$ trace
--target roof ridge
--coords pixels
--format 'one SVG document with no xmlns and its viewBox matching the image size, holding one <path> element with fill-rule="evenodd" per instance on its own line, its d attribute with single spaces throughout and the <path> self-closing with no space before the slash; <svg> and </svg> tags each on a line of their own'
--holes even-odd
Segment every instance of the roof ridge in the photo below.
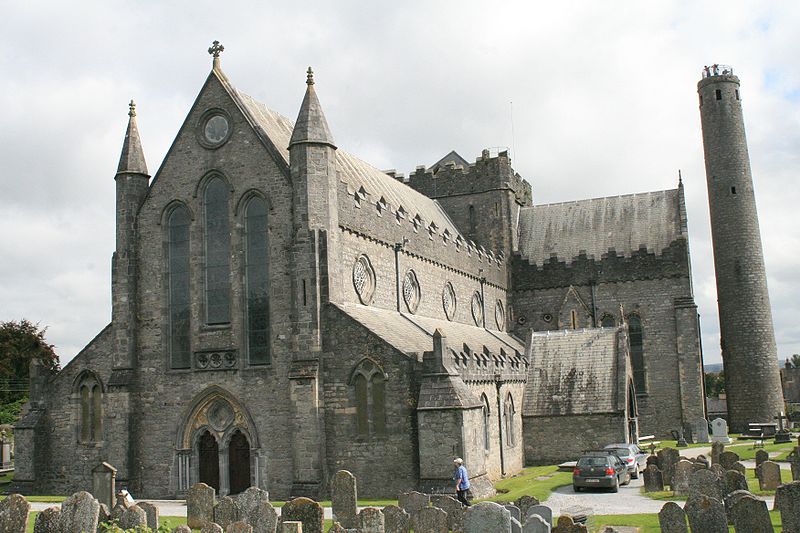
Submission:
<svg viewBox="0 0 800 533">
<path fill-rule="evenodd" d="M 664 189 L 652 191 L 648 191 L 618 195 L 588 198 L 584 199 L 561 201 L 563 202 L 555 202 L 542 204 L 538 204 L 520 208 L 523 209 L 531 209 L 539 207 L 544 207 L 571 204 L 576 204 L 602 200 L 626 198 L 640 196 L 646 196 L 656 194 L 661 194 L 671 192 L 678 192 L 678 188 L 672 189 Z"/>
</svg>

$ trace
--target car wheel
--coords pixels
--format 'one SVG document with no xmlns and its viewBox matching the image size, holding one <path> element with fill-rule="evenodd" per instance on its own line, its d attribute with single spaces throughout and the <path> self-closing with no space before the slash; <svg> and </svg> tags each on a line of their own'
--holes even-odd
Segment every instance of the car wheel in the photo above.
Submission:
<svg viewBox="0 0 800 533">
<path fill-rule="evenodd" d="M 573 485 L 573 491 L 576 492 L 576 493 L 581 491 L 581 487 L 579 487 L 575 485 Z"/>
<path fill-rule="evenodd" d="M 611 492 L 616 493 L 619 491 L 619 480 L 617 479 L 615 479 L 615 483 L 614 484 L 611 488 Z"/>
<path fill-rule="evenodd" d="M 625 479 L 622 485 L 626 485 L 630 484 L 631 480 L 631 475 L 627 471 L 624 479 Z"/>
<path fill-rule="evenodd" d="M 640 475 L 640 473 L 639 466 L 637 465 L 634 472 L 632 476 L 633 479 L 639 479 Z"/>
</svg>

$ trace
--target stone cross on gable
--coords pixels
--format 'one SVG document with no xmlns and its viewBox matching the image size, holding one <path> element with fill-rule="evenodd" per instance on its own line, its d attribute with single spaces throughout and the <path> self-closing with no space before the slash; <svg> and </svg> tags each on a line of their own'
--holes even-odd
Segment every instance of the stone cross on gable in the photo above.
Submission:
<svg viewBox="0 0 800 533">
<path fill-rule="evenodd" d="M 224 51 L 224 46 L 220 44 L 219 40 L 214 40 L 211 47 L 210 46 L 207 52 L 215 58 L 219 57 L 220 53 Z"/>
</svg>

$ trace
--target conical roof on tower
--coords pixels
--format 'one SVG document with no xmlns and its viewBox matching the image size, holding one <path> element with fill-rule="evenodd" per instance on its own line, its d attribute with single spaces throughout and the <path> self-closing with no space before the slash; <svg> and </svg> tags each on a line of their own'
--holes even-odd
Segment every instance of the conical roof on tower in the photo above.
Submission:
<svg viewBox="0 0 800 533">
<path fill-rule="evenodd" d="M 314 80 L 312 68 L 309 67 L 307 73 L 307 90 L 298 115 L 290 141 L 289 147 L 295 144 L 305 143 L 326 144 L 336 148 L 334 141 L 314 88 Z"/>
<path fill-rule="evenodd" d="M 118 167 L 117 174 L 125 173 L 149 175 L 147 169 L 144 155 L 136 121 L 136 104 L 132 99 L 129 105 L 129 121 L 122 150 Z"/>
</svg>

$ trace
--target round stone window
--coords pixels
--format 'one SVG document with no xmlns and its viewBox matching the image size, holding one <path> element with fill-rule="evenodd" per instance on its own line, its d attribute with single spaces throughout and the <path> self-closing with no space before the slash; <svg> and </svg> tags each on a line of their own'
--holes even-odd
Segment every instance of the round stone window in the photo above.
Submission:
<svg viewBox="0 0 800 533">
<path fill-rule="evenodd" d="M 223 145 L 229 139 L 231 132 L 230 119 L 224 111 L 220 109 L 212 109 L 203 114 L 200 120 L 197 135 L 199 141 L 205 148 L 217 148 Z"/>
<path fill-rule="evenodd" d="M 375 276 L 374 271 L 367 256 L 362 254 L 356 261 L 353 268 L 353 284 L 360 301 L 365 305 L 369 305 L 373 296 L 375 287 Z"/>
<path fill-rule="evenodd" d="M 503 331 L 505 328 L 505 310 L 503 304 L 501 300 L 497 300 L 495 308 L 495 320 L 497 327 L 499 331 Z"/>
<path fill-rule="evenodd" d="M 442 295 L 442 302 L 445 315 L 448 320 L 453 320 L 457 306 L 457 300 L 454 288 L 451 282 L 447 282 L 444 287 Z"/>
<path fill-rule="evenodd" d="M 406 274 L 404 278 L 402 290 L 404 301 L 409 312 L 415 313 L 419 304 L 421 295 L 419 283 L 416 275 L 413 270 L 409 270 Z"/>
<path fill-rule="evenodd" d="M 471 309 L 474 322 L 478 326 L 483 326 L 483 304 L 482 299 L 480 293 L 476 291 L 473 295 L 471 301 Z"/>
</svg>

